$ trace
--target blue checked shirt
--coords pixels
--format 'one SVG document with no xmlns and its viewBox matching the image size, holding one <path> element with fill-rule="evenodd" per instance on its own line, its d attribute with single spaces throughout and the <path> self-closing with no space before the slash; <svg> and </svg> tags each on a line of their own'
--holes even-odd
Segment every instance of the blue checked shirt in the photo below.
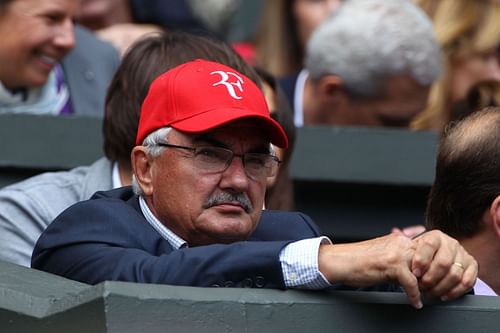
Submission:
<svg viewBox="0 0 500 333">
<path fill-rule="evenodd" d="M 286 287 L 291 288 L 316 289 L 323 289 L 332 286 L 318 269 L 318 253 L 320 244 L 331 244 L 331 241 L 326 237 L 317 237 L 319 238 L 306 239 L 291 243 L 284 247 L 280 254 L 280 258 L 282 270 Z M 139 202 L 141 210 L 146 219 L 151 225 L 174 249 L 187 248 L 188 246 L 187 242 L 178 236 L 158 220 L 150 210 L 143 197 L 139 197 Z"/>
</svg>

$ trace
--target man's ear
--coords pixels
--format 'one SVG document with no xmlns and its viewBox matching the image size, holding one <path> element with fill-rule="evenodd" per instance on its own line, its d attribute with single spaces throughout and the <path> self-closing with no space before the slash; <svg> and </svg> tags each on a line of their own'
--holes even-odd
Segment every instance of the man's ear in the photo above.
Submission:
<svg viewBox="0 0 500 333">
<path fill-rule="evenodd" d="M 151 195 L 153 191 L 152 170 L 152 160 L 151 156 L 147 153 L 147 148 L 143 146 L 137 146 L 132 149 L 131 158 L 132 166 L 134 175 L 138 184 L 142 190 L 145 196 Z"/>
<path fill-rule="evenodd" d="M 338 76 L 329 74 L 324 76 L 318 81 L 317 86 L 317 92 L 323 99 L 324 97 L 329 98 L 336 97 L 339 93 L 343 93 L 343 83 L 342 79 Z"/>
<path fill-rule="evenodd" d="M 490 207 L 490 215 L 492 219 L 493 225 L 493 227 L 496 233 L 497 237 L 500 237 L 500 195 L 498 196 L 497 196 L 493 202 Z"/>
</svg>

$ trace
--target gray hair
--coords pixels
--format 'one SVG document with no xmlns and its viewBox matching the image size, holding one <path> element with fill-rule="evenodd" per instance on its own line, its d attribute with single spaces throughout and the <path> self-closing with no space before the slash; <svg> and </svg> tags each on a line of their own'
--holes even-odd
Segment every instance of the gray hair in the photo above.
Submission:
<svg viewBox="0 0 500 333">
<path fill-rule="evenodd" d="M 172 129 L 171 127 L 165 127 L 158 129 L 151 133 L 143 140 L 142 145 L 146 147 L 148 154 L 154 158 L 158 158 L 166 147 L 159 146 L 158 143 L 164 143 L 168 141 L 168 136 Z M 135 174 L 132 177 L 132 189 L 136 195 L 143 195 L 143 192 L 136 179 Z"/>
<path fill-rule="evenodd" d="M 383 80 L 395 74 L 408 74 L 419 83 L 425 86 L 429 85 L 438 78 L 441 71 L 441 57 L 440 48 L 435 38 L 431 22 L 424 12 L 408 0 L 349 0 L 331 15 L 312 35 L 307 45 L 305 66 L 313 80 L 318 80 L 325 75 L 334 74 L 341 78 L 346 89 L 352 95 L 368 97 L 378 95 L 383 86 Z"/>
</svg>

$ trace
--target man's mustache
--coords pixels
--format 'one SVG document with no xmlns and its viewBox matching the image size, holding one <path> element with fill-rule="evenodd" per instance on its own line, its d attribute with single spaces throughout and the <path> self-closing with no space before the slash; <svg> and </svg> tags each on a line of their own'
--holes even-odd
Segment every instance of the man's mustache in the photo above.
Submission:
<svg viewBox="0 0 500 333">
<path fill-rule="evenodd" d="M 202 208 L 206 209 L 216 205 L 233 202 L 238 202 L 242 207 L 246 213 L 251 213 L 253 210 L 253 205 L 245 194 L 241 193 L 232 193 L 222 192 L 209 198 Z"/>
</svg>

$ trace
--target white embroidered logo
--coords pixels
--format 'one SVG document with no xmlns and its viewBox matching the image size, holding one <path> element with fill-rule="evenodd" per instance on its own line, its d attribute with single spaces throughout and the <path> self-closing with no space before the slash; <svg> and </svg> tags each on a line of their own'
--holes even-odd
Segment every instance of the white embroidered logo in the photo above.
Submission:
<svg viewBox="0 0 500 333">
<path fill-rule="evenodd" d="M 242 97 L 237 95 L 235 88 L 236 87 L 238 88 L 240 92 L 243 92 L 242 84 L 244 83 L 241 77 L 238 75 L 234 73 L 230 72 L 219 71 L 215 71 L 210 73 L 210 75 L 214 74 L 218 74 L 221 76 L 221 80 L 218 82 L 213 84 L 213 86 L 216 86 L 222 84 L 225 86 L 228 92 L 231 96 L 232 97 L 236 99 L 241 99 Z M 229 77 L 230 75 L 234 77 L 237 80 L 234 82 L 228 82 Z"/>
</svg>

